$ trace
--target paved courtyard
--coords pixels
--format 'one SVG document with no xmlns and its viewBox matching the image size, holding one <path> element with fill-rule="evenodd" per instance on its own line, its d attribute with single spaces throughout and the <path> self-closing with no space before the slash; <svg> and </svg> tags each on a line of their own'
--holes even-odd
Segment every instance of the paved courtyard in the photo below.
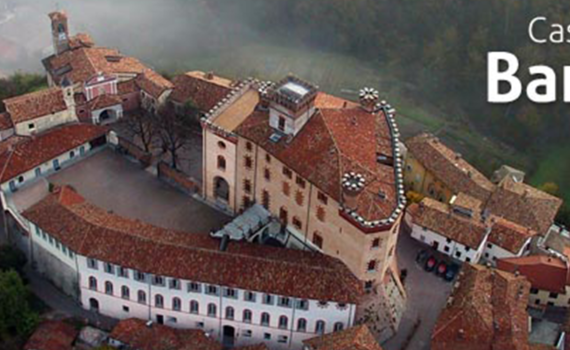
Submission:
<svg viewBox="0 0 570 350">
<path fill-rule="evenodd" d="M 163 227 L 197 233 L 208 233 L 211 229 L 223 226 L 230 218 L 216 210 L 168 185 L 142 169 L 140 165 L 115 152 L 111 149 L 107 148 L 49 177 L 49 181 L 61 185 L 67 184 L 72 186 L 91 203 L 126 217 L 139 220 Z"/>
<path fill-rule="evenodd" d="M 430 348 L 430 337 L 439 313 L 444 307 L 452 288 L 453 282 L 447 282 L 433 273 L 427 272 L 414 261 L 418 251 L 428 247 L 411 238 L 409 234 L 403 230 L 400 234 L 397 250 L 398 256 L 398 262 L 400 269 L 407 269 L 408 274 L 404 284 L 408 295 L 407 307 L 402 319 L 397 335 L 382 345 L 385 350 L 404 350 L 406 339 L 411 333 L 417 320 L 421 321 L 413 337 L 405 349 L 414 350 L 424 350 Z"/>
</svg>

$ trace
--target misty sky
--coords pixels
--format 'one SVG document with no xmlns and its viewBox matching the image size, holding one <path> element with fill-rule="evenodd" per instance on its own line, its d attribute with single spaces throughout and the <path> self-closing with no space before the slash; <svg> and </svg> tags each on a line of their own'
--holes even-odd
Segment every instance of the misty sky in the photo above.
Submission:
<svg viewBox="0 0 570 350">
<path fill-rule="evenodd" d="M 71 33 L 86 32 L 92 35 L 98 45 L 116 47 L 125 53 L 133 55 L 159 69 L 167 69 L 173 62 L 186 60 L 195 55 L 204 54 L 205 50 L 212 50 L 224 46 L 252 41 L 257 37 L 238 18 L 234 21 L 221 20 L 211 8 L 206 0 L 6 0 L 0 0 L 0 72 L 8 74 L 18 69 L 38 71 L 42 69 L 39 59 L 51 52 L 51 42 L 48 13 L 56 8 L 65 9 L 70 17 Z"/>
</svg>

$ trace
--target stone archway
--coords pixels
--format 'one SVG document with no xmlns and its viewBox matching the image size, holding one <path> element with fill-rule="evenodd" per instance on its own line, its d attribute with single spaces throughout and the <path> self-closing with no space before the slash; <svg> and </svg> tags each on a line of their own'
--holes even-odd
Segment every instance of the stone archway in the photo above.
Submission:
<svg viewBox="0 0 570 350">
<path fill-rule="evenodd" d="M 214 196 L 216 200 L 219 200 L 225 202 L 229 202 L 229 197 L 230 191 L 228 182 L 223 178 L 218 176 L 214 178 Z"/>
</svg>

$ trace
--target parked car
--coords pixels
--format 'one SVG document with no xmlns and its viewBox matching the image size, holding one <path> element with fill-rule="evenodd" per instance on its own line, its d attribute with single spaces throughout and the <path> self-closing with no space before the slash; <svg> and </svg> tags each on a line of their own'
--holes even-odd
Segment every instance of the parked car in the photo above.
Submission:
<svg viewBox="0 0 570 350">
<path fill-rule="evenodd" d="M 459 270 L 459 266 L 455 264 L 451 264 L 447 267 L 447 271 L 445 272 L 444 279 L 449 282 L 453 280 L 457 274 Z"/>
<path fill-rule="evenodd" d="M 426 260 L 428 259 L 429 255 L 428 251 L 421 249 L 416 256 L 416 263 L 421 264 L 419 265 L 424 265 Z"/>
<path fill-rule="evenodd" d="M 442 277 L 444 276 L 448 268 L 448 266 L 445 262 L 441 261 L 437 266 L 436 270 L 435 271 L 436 275 Z"/>
<path fill-rule="evenodd" d="M 434 256 L 430 256 L 426 261 L 424 267 L 426 271 L 430 272 L 434 270 L 438 262 L 436 258 Z"/>
</svg>

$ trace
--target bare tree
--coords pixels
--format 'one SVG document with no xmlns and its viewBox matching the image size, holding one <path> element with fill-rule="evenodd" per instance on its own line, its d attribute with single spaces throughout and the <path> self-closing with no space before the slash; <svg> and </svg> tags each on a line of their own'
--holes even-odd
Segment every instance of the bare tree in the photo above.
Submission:
<svg viewBox="0 0 570 350">
<path fill-rule="evenodd" d="M 171 158 L 171 167 L 177 169 L 178 152 L 186 143 L 188 138 L 189 128 L 187 120 L 184 116 L 177 115 L 172 107 L 170 106 L 160 110 L 154 118 L 155 123 L 154 124 L 162 144 L 163 151 L 168 152 Z"/>
<path fill-rule="evenodd" d="M 125 119 L 125 124 L 129 132 L 131 132 L 134 137 L 140 139 L 145 151 L 150 152 L 153 139 L 157 132 L 153 117 L 151 113 L 146 111 L 141 111 L 140 113 L 136 113 L 132 115 Z"/>
</svg>

